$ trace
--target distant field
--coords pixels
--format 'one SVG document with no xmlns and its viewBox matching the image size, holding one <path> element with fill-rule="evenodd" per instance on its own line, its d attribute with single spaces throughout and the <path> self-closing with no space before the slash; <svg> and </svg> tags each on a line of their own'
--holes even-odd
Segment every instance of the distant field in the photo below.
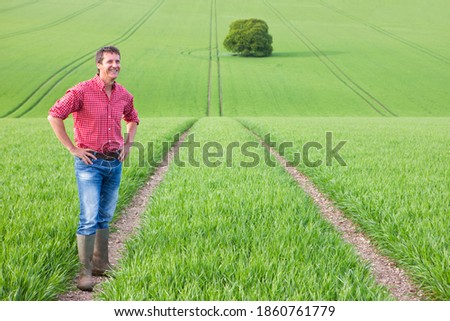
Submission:
<svg viewBox="0 0 450 321">
<path fill-rule="evenodd" d="M 0 65 L 3 71 L 0 76 L 2 87 L 2 93 L 0 97 L 0 117 L 13 111 L 9 116 L 14 117 L 30 116 L 35 117 L 45 116 L 50 106 L 62 95 L 68 87 L 93 76 L 96 72 L 94 53 L 101 45 L 118 45 L 122 52 L 122 69 L 120 80 L 136 97 L 136 104 L 143 116 L 185 116 L 204 115 L 206 111 L 207 82 L 209 25 L 209 6 L 207 1 L 197 1 L 193 3 L 175 1 L 151 0 L 150 1 L 114 2 L 114 10 L 110 10 L 111 3 L 107 1 L 99 1 L 97 6 L 92 6 L 92 1 L 61 2 L 42 1 L 4 12 L 0 11 L 0 31 L 0 53 L 6 58 Z M 82 13 L 51 28 L 32 30 L 33 25 L 40 26 L 68 15 L 67 7 Z M 104 21 L 98 18 L 108 9 L 108 19 L 115 22 L 105 29 Z M 189 53 L 200 49 L 204 51 L 203 57 L 199 59 Z M 11 36 L 11 33 L 27 28 L 30 32 Z M 36 10 L 42 11 L 41 20 L 36 21 Z M 25 22 L 17 21 L 17 16 Z M 50 16 L 45 12 L 51 12 Z"/>
<path fill-rule="evenodd" d="M 448 40 L 450 1 L 391 0 L 358 1 L 354 0 L 215 0 L 41 1 L 0 1 L 0 193 L 0 266 L 0 300 L 51 300 L 70 287 L 76 271 L 75 229 L 78 209 L 72 161 L 53 134 L 45 118 L 51 105 L 70 87 L 95 75 L 94 53 L 102 45 L 117 45 L 122 51 L 122 70 L 118 81 L 135 95 L 135 104 L 142 119 L 137 138 L 141 143 L 168 141 L 194 123 L 201 142 L 255 139 L 244 127 L 262 135 L 270 133 L 276 141 L 290 141 L 298 151 L 306 141 L 324 142 L 326 132 L 332 132 L 336 140 L 348 140 L 342 154 L 348 166 L 298 166 L 388 255 L 407 271 L 430 300 L 450 300 L 449 221 L 450 49 Z M 311 202 L 280 168 L 179 168 L 170 169 L 147 212 L 141 234 L 129 242 L 122 269 L 99 297 L 106 300 L 157 299 L 248 299 L 375 300 L 392 299 L 385 289 L 375 284 L 365 264 L 356 260 L 353 252 L 321 218 Z M 232 20 L 255 17 L 265 20 L 273 37 L 274 54 L 267 58 L 242 58 L 225 51 L 222 44 Z M 136 149 L 131 158 L 132 167 L 124 169 L 120 208 L 124 207 L 153 170 L 152 166 L 138 167 L 140 153 Z M 334 261 L 329 265 L 320 258 L 299 264 L 288 255 L 316 249 Z M 143 261 L 159 272 L 158 279 L 146 269 L 140 276 L 134 260 L 142 254 Z M 279 263 L 275 260 L 277 250 L 286 244 L 289 251 Z M 337 250 L 330 254 L 318 235 L 323 234 Z M 269 243 L 257 225 L 261 221 L 272 234 Z M 308 231 L 308 240 L 297 240 L 302 226 Z M 267 253 L 262 253 L 262 243 L 272 246 Z M 150 246 L 154 252 L 143 253 L 143 246 Z M 315 267 L 321 277 L 311 276 Z M 258 231 L 254 239 L 248 228 Z M 319 151 L 311 157 L 324 157 Z M 283 297 L 283 285 L 289 289 Z M 157 159 L 164 151 L 156 150 Z"/>
<path fill-rule="evenodd" d="M 72 85 L 92 76 L 96 71 L 92 56 L 97 48 L 106 44 L 117 44 L 123 51 L 123 70 L 119 80 L 135 94 L 137 105 L 143 116 L 201 116 L 207 114 L 208 67 L 210 52 L 219 58 L 224 116 L 292 116 L 449 116 L 450 48 L 447 39 L 450 22 L 447 15 L 448 1 L 433 5 L 417 0 L 377 1 L 363 2 L 352 0 L 343 1 L 283 0 L 218 1 L 208 0 L 183 1 L 162 0 L 114 2 L 114 10 L 109 10 L 108 19 L 115 22 L 105 28 L 102 19 L 95 19 L 112 4 L 108 1 L 43 1 L 21 1 L 0 4 L 0 34 L 1 74 L 0 115 L 43 117 L 51 105 Z M 274 54 L 271 58 L 255 59 L 235 57 L 224 51 L 222 42 L 232 21 L 244 17 L 258 17 L 266 20 L 274 39 Z M 219 103 L 216 66 L 214 61 L 212 72 L 213 107 L 209 113 L 216 116 Z"/>
</svg>

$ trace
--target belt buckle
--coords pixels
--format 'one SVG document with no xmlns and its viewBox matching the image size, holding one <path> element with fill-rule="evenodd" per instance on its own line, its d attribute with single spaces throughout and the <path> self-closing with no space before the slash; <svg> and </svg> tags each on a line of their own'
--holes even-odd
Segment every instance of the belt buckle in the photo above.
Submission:
<svg viewBox="0 0 450 321">
<path fill-rule="evenodd" d="M 121 153 L 117 150 L 115 151 L 110 151 L 103 154 L 106 156 L 106 160 L 109 160 L 110 161 L 118 159 L 118 158 L 120 154 Z"/>
<path fill-rule="evenodd" d="M 97 159 L 101 159 L 103 160 L 110 161 L 114 159 L 115 158 L 111 156 L 106 153 L 96 152 L 95 151 L 94 155 Z"/>
</svg>

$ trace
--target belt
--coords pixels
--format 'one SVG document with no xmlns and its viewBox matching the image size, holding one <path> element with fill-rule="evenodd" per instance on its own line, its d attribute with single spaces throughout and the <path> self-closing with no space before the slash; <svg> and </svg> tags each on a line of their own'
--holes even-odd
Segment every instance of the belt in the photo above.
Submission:
<svg viewBox="0 0 450 321">
<path fill-rule="evenodd" d="M 94 155 L 97 159 L 107 160 L 108 161 L 112 161 L 118 159 L 118 158 L 120 154 L 120 150 L 116 151 L 113 151 L 101 153 L 96 152 Z"/>
</svg>

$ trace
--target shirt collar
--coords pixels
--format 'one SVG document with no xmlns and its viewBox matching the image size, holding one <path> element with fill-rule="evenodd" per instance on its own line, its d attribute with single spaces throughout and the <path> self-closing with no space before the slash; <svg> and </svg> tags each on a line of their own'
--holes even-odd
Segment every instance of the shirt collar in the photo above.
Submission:
<svg viewBox="0 0 450 321">
<path fill-rule="evenodd" d="M 93 79 L 94 83 L 98 86 L 99 89 L 103 90 L 105 88 L 105 84 L 98 74 L 96 74 L 96 75 Z M 116 83 L 115 80 L 112 86 L 112 89 L 116 89 L 115 88 Z"/>
</svg>

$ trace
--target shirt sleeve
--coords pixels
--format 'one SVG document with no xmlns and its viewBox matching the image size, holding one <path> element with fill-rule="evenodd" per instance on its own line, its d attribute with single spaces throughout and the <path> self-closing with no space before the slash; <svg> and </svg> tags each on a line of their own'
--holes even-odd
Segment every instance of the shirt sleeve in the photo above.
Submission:
<svg viewBox="0 0 450 321">
<path fill-rule="evenodd" d="M 133 103 L 134 98 L 132 96 L 129 103 L 125 108 L 124 111 L 123 118 L 127 123 L 132 122 L 139 124 L 140 120 L 138 116 L 138 112 L 137 111 L 134 107 L 134 101 Z"/>
<path fill-rule="evenodd" d="M 83 104 L 83 96 L 82 91 L 75 87 L 69 89 L 63 97 L 56 101 L 56 102 L 53 106 L 49 111 L 49 115 L 56 118 L 65 119 L 72 113 L 80 110 Z"/>
</svg>

